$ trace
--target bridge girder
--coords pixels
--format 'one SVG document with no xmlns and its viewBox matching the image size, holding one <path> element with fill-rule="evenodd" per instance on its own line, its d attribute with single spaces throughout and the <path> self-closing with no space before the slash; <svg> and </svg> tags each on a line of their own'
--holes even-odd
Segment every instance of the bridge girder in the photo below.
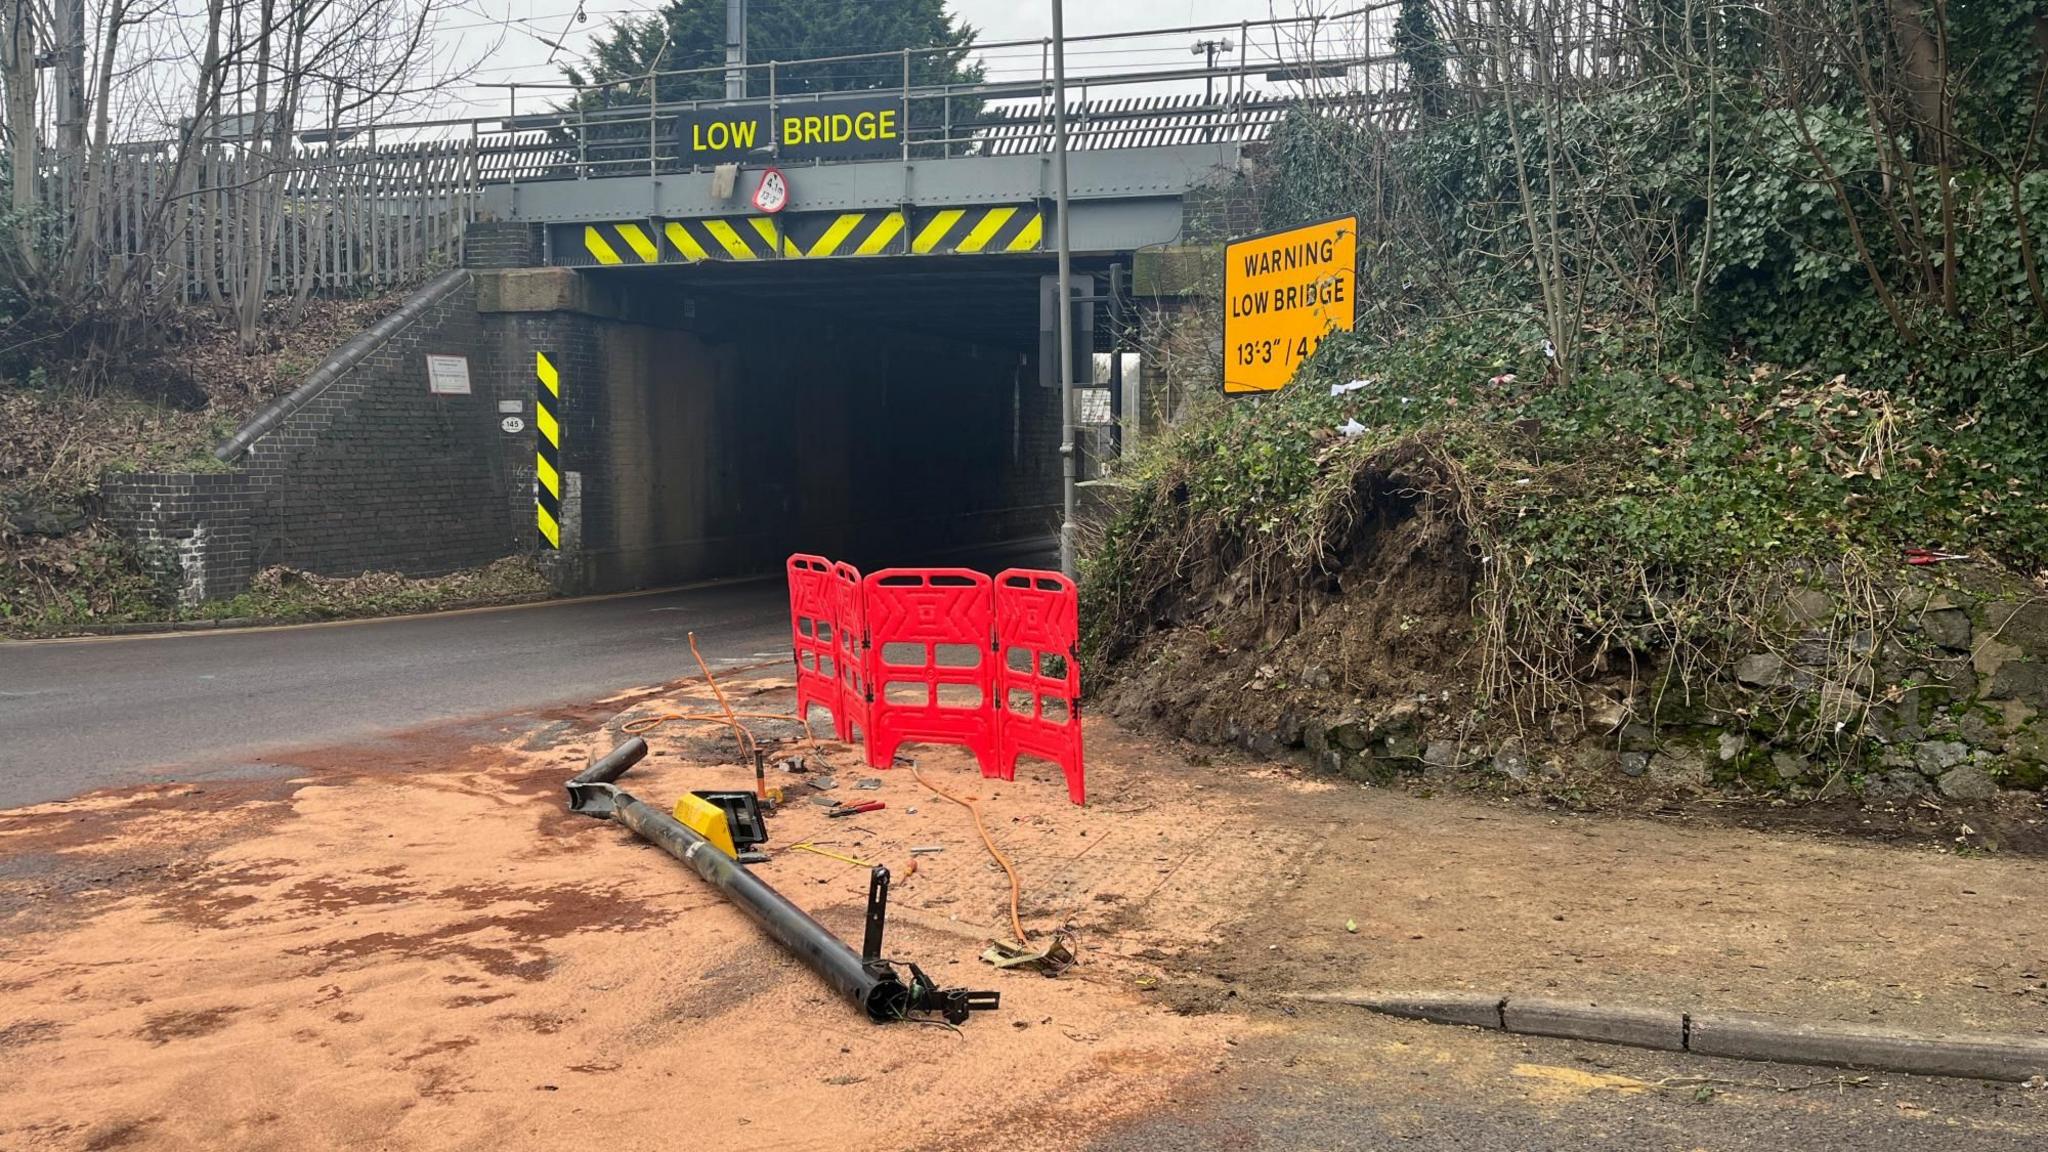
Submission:
<svg viewBox="0 0 2048 1152">
<path fill-rule="evenodd" d="M 1236 142 L 1084 151 L 1070 157 L 1071 233 L 1076 252 L 1113 252 L 1172 242 L 1180 236 L 1182 200 L 1190 191 L 1233 174 L 1243 162 L 1242 146 Z M 999 156 L 825 164 L 784 169 L 791 187 L 790 214 L 840 214 L 926 208 L 964 208 L 1050 201 L 1053 193 L 1050 157 Z M 482 208 L 486 217 L 554 225 L 625 221 L 718 219 L 752 215 L 746 199 L 764 168 L 744 168 L 730 198 L 713 197 L 711 173 L 697 172 L 497 185 L 486 190 Z M 584 263 L 574 257 L 549 262 Z"/>
</svg>

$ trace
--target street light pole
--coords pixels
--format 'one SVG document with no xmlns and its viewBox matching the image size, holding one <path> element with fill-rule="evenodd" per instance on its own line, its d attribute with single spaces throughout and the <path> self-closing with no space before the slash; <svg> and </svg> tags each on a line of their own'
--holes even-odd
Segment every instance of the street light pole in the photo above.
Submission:
<svg viewBox="0 0 2048 1152">
<path fill-rule="evenodd" d="M 1236 46 L 1230 39 L 1201 39 L 1192 46 L 1192 54 L 1205 56 L 1205 103 L 1213 103 L 1213 71 L 1217 55 L 1233 52 Z"/>
<path fill-rule="evenodd" d="M 726 0 L 726 71 L 725 75 L 726 97 L 729 101 L 745 99 L 747 86 L 746 79 L 746 0 Z"/>
<path fill-rule="evenodd" d="M 1077 471 L 1073 399 L 1074 357 L 1072 328 L 1073 310 L 1069 216 L 1068 139 L 1065 98 L 1063 0 L 1052 0 L 1052 31 L 1053 35 L 1057 274 L 1059 296 L 1057 330 L 1060 370 L 1059 374 L 1063 516 L 1059 536 L 1061 572 L 1072 580 L 1078 573 L 1076 549 Z"/>
</svg>

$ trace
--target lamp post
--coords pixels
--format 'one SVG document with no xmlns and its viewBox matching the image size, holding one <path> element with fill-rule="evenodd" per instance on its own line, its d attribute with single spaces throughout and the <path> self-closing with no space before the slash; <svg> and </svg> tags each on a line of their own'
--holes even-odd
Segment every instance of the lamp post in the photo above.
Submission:
<svg viewBox="0 0 2048 1152">
<path fill-rule="evenodd" d="M 747 86 L 746 69 L 747 59 L 746 36 L 746 0 L 726 0 L 725 87 L 727 100 L 745 99 Z"/>
<path fill-rule="evenodd" d="M 1229 38 L 1199 40 L 1192 46 L 1191 54 L 1205 56 L 1205 71 L 1212 74 L 1205 77 L 1205 103 L 1213 103 L 1213 71 L 1216 59 L 1219 54 L 1226 54 L 1235 50 L 1235 44 Z"/>
<path fill-rule="evenodd" d="M 1063 517 L 1059 534 L 1061 572 L 1071 579 L 1078 575 L 1076 548 L 1077 474 L 1073 395 L 1074 365 L 1072 330 L 1072 299 L 1069 217 L 1068 141 L 1065 97 L 1063 0 L 1052 0 L 1052 32 L 1053 36 L 1057 275 L 1059 301 L 1057 327 L 1060 369 L 1059 373 Z"/>
</svg>

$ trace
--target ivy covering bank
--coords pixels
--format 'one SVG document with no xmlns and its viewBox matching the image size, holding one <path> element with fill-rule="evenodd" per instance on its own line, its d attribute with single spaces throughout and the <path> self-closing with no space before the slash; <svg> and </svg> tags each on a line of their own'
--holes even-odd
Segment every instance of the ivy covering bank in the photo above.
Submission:
<svg viewBox="0 0 2048 1152">
<path fill-rule="evenodd" d="M 1510 5 L 1519 23 L 1450 26 L 1419 2 L 1403 4 L 1400 39 L 1414 82 L 1414 119 L 1396 123 L 1303 110 L 1281 128 L 1257 178 L 1265 227 L 1356 213 L 1361 220 L 1358 330 L 1326 340 L 1283 394 L 1245 401 L 1209 396 L 1123 469 L 1116 506 L 1087 563 L 1084 592 L 1089 644 L 1126 674 L 1162 658 L 1162 637 L 1193 624 L 1270 675 L 1331 603 L 1366 596 L 1418 547 L 1465 576 L 1471 619 L 1457 664 L 1479 706 L 1532 723 L 1622 676 L 1662 698 L 1711 696 L 1734 659 L 1792 641 L 1780 606 L 1799 590 L 1821 593 L 1830 615 L 1798 627 L 1840 641 L 1817 659 L 1805 701 L 1781 700 L 1777 713 L 1808 746 L 1839 745 L 1898 689 L 1873 670 L 1898 609 L 1912 548 L 1967 556 L 2007 592 L 2048 570 L 2048 307 L 2037 242 L 2048 220 L 2048 16 L 2017 0 L 1967 5 L 1771 2 L 1650 7 L 1652 24 L 1620 39 L 1613 70 L 1575 65 L 1553 4 Z"/>
</svg>

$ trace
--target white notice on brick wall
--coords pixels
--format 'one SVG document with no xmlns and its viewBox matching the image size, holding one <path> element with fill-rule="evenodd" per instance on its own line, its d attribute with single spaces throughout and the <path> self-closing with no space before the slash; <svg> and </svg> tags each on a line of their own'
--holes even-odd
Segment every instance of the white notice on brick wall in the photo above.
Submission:
<svg viewBox="0 0 2048 1152">
<path fill-rule="evenodd" d="M 430 394 L 445 395 L 468 395 L 472 392 L 467 357 L 461 356 L 427 354 L 426 359 Z"/>
</svg>

